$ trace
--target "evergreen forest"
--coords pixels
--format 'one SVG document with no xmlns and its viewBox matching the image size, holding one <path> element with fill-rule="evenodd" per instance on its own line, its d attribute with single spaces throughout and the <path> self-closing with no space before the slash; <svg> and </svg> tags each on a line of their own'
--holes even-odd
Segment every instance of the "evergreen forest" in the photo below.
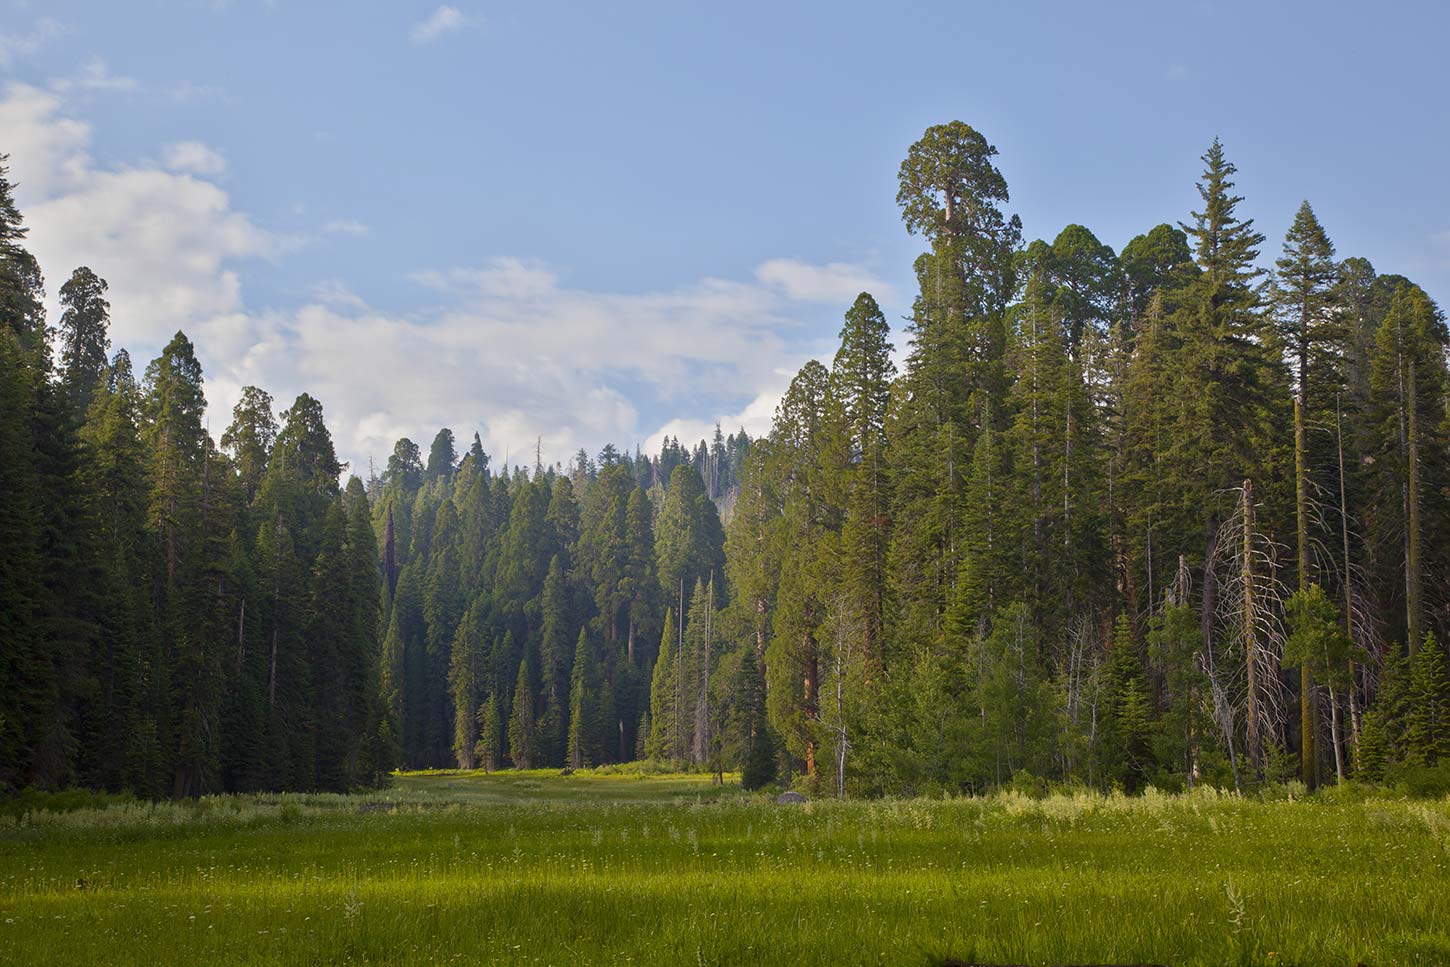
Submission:
<svg viewBox="0 0 1450 967">
<path fill-rule="evenodd" d="M 59 286 L 56 319 L 0 154 L 0 793 L 82 787 L 162 800 L 230 791 L 343 791 L 386 784 L 395 769 L 577 769 L 632 761 L 845 797 L 973 792 L 1057 783 L 1123 790 L 1250 787 L 1295 779 L 1309 786 L 1450 776 L 1450 337 L 1441 308 L 1412 280 L 1340 252 L 1306 200 L 1282 241 L 1257 232 L 1226 147 L 1216 140 L 1182 168 L 1201 201 L 1114 250 L 1081 224 L 1032 240 L 1014 214 L 996 149 L 972 126 L 956 121 L 931 127 L 904 152 L 896 198 L 906 230 L 920 241 L 916 291 L 899 356 L 890 322 L 869 292 L 845 307 L 835 355 L 803 365 L 780 401 L 769 434 L 666 441 L 658 454 L 609 445 L 563 462 L 496 463 L 475 433 L 439 429 L 425 449 L 406 437 L 366 476 L 341 463 L 320 401 L 305 393 L 288 402 L 249 385 L 230 414 L 209 414 L 197 347 L 180 331 L 144 368 L 111 342 L 104 266 L 74 268 Z"/>
</svg>

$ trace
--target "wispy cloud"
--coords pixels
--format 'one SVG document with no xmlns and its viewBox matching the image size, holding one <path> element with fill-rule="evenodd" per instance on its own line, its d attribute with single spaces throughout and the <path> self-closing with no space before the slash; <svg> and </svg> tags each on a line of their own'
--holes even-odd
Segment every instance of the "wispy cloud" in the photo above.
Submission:
<svg viewBox="0 0 1450 967">
<path fill-rule="evenodd" d="M 889 299 L 891 294 L 889 286 L 859 265 L 843 263 L 817 265 L 790 258 L 779 258 L 765 262 L 756 269 L 756 278 L 763 283 L 779 287 L 789 298 L 805 301 L 848 304 L 862 291 L 871 292 L 879 301 Z"/>
<path fill-rule="evenodd" d="M 112 73 L 106 61 L 99 57 L 93 57 L 82 66 L 75 74 L 54 78 L 50 81 L 50 87 L 54 90 L 62 92 L 85 91 L 134 91 L 140 87 L 139 82 L 131 77 Z"/>
<path fill-rule="evenodd" d="M 356 219 L 340 218 L 327 221 L 323 227 L 323 231 L 328 234 L 335 234 L 356 237 L 364 237 L 370 233 L 370 227 Z"/>
<path fill-rule="evenodd" d="M 35 52 L 47 41 L 65 32 L 65 25 L 49 17 L 41 17 L 30 31 L 20 34 L 0 32 L 0 68 L 9 68 L 16 58 L 29 55 Z"/>
<path fill-rule="evenodd" d="M 365 310 L 367 305 L 346 283 L 336 279 L 329 279 L 316 284 L 313 288 L 312 293 L 315 300 L 324 305 L 342 309 Z"/>
<path fill-rule="evenodd" d="M 466 19 L 458 8 L 448 5 L 444 5 L 437 8 L 429 17 L 413 26 L 410 32 L 410 39 L 413 44 L 420 45 L 432 43 L 447 34 L 457 32 L 465 25 Z"/>
<path fill-rule="evenodd" d="M 184 141 L 167 145 L 162 152 L 162 164 L 171 171 L 208 176 L 216 176 L 225 173 L 227 166 L 226 160 L 218 151 L 198 141 Z"/>
<path fill-rule="evenodd" d="M 184 80 L 170 87 L 165 93 L 171 100 L 181 104 L 188 104 L 224 100 L 228 99 L 224 89 L 217 86 L 197 83 L 189 80 Z"/>
</svg>

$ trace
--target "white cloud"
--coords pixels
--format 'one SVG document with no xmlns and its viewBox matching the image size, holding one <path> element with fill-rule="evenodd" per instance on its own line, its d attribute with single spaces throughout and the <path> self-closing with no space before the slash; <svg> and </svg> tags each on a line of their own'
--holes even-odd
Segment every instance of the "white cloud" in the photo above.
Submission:
<svg viewBox="0 0 1450 967">
<path fill-rule="evenodd" d="M 429 17 L 413 26 L 410 32 L 410 39 L 416 46 L 431 43 L 445 35 L 460 30 L 466 22 L 464 15 L 454 6 L 444 5 L 437 8 Z"/>
<path fill-rule="evenodd" d="M 283 242 L 231 208 L 227 192 L 203 178 L 154 166 L 116 167 L 100 165 L 89 155 L 90 126 L 67 116 L 59 94 L 13 84 L 0 97 L 0 130 L 5 130 L 13 182 L 30 231 L 27 244 L 47 273 L 51 298 L 74 266 L 87 265 L 110 282 L 113 342 L 137 349 L 157 346 L 178 329 L 242 311 L 241 284 L 234 263 L 242 258 L 273 255 Z"/>
<path fill-rule="evenodd" d="M 355 237 L 362 237 L 368 235 L 370 231 L 369 226 L 357 220 L 344 218 L 330 220 L 323 227 L 324 233 L 347 235 Z"/>
<path fill-rule="evenodd" d="M 216 176 L 225 173 L 227 166 L 225 158 L 216 150 L 198 141 L 184 141 L 167 145 L 162 152 L 162 164 L 171 171 L 206 176 Z"/>
<path fill-rule="evenodd" d="M 444 300 L 438 308 L 388 313 L 371 307 L 340 281 L 325 282 L 313 290 L 314 301 L 293 311 L 217 323 L 197 340 L 212 359 L 225 359 L 222 373 L 209 374 L 208 397 L 233 399 L 245 383 L 265 385 L 283 402 L 302 388 L 323 401 L 342 455 L 364 468 L 369 455 L 381 460 L 401 434 L 424 444 L 441 425 L 464 437 L 477 430 L 496 459 L 530 453 L 541 438 L 546 461 L 564 460 L 580 447 L 593 454 L 606 442 L 656 449 L 664 434 L 694 441 L 713 432 L 716 413 L 729 433 L 742 426 L 754 435 L 768 430 L 776 404 L 799 362 L 821 347 L 819 331 L 802 320 L 802 307 L 768 285 L 709 279 L 663 292 L 611 293 L 569 287 L 546 265 L 515 258 L 497 258 L 477 267 L 415 273 L 414 279 Z M 704 419 L 677 418 L 660 427 L 658 413 L 704 413 Z"/>
<path fill-rule="evenodd" d="M 140 86 L 137 80 L 128 76 L 112 74 L 105 59 L 94 57 L 83 65 L 79 71 L 73 75 L 51 79 L 50 88 L 60 92 L 85 91 L 105 91 L 109 92 L 137 90 Z"/>
<path fill-rule="evenodd" d="M 691 446 L 701 440 L 712 440 L 717 423 L 727 436 L 742 428 L 754 439 L 767 435 L 773 422 L 776 409 L 795 372 L 782 372 L 777 374 L 780 378 L 776 384 L 759 393 L 738 411 L 721 415 L 716 419 L 675 418 L 668 421 L 646 438 L 643 444 L 643 452 L 653 455 L 659 452 L 666 438 L 677 438 L 684 446 Z"/>
<path fill-rule="evenodd" d="M 169 88 L 165 95 L 175 102 L 184 104 L 197 103 L 227 99 L 225 90 L 217 86 L 201 84 L 189 80 L 185 80 Z"/>
<path fill-rule="evenodd" d="M 15 59 L 35 53 L 45 42 L 65 32 L 65 26 L 50 17 L 42 17 L 29 32 L 21 34 L 0 33 L 0 68 L 9 68 Z"/>
<path fill-rule="evenodd" d="M 497 257 L 489 260 L 480 268 L 457 268 L 446 271 L 428 270 L 414 273 L 412 278 L 419 283 L 442 292 L 453 294 L 472 294 L 523 299 L 553 292 L 558 282 L 557 274 L 541 263 L 510 257 Z"/>
<path fill-rule="evenodd" d="M 870 292 L 880 301 L 890 298 L 890 286 L 858 265 L 842 263 L 815 265 L 792 258 L 778 258 L 766 262 L 757 268 L 756 277 L 763 283 L 780 288 L 789 298 L 797 300 L 840 304 L 843 312 L 863 290 Z"/>
<path fill-rule="evenodd" d="M 314 285 L 312 292 L 314 299 L 323 305 L 337 308 L 362 310 L 367 308 L 366 303 L 344 282 L 334 279 L 329 279 Z"/>
<path fill-rule="evenodd" d="M 263 385 L 284 405 L 304 389 L 323 401 L 341 456 L 364 472 L 370 454 L 382 461 L 400 434 L 424 444 L 445 424 L 465 439 L 477 428 L 495 456 L 530 454 L 541 437 L 546 460 L 561 460 L 580 447 L 595 453 L 604 443 L 657 445 L 665 432 L 689 441 L 711 433 L 717 415 L 726 429 L 763 433 L 796 365 L 812 354 L 828 353 L 842 310 L 860 287 L 880 285 L 861 267 L 837 263 L 818 267 L 797 259 L 770 261 L 744 280 L 710 278 L 654 291 L 610 292 L 571 285 L 555 266 L 514 256 L 415 272 L 417 304 L 399 309 L 372 307 L 341 279 L 320 279 L 301 304 L 259 310 L 244 299 L 243 272 L 250 258 L 287 258 L 298 242 L 255 225 L 210 178 L 220 169 L 203 144 L 179 142 L 158 153 L 167 162 L 121 167 L 92 158 L 90 126 L 72 117 L 60 92 L 14 85 L 0 93 L 0 122 L 35 254 L 49 274 L 52 294 L 73 267 L 87 264 L 111 283 L 114 343 L 131 349 L 140 367 L 179 328 L 194 339 L 206 374 L 211 430 L 219 435 L 244 384 Z"/>
</svg>

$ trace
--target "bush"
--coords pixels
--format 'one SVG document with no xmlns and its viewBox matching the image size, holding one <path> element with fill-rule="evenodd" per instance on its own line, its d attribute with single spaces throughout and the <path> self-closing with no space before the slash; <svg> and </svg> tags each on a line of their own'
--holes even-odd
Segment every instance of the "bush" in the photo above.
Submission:
<svg viewBox="0 0 1450 967">
<path fill-rule="evenodd" d="M 761 729 L 757 735 L 747 756 L 742 772 L 742 785 L 745 790 L 750 791 L 760 789 L 774 782 L 777 776 L 776 751 L 768 729 Z"/>
<path fill-rule="evenodd" d="M 1292 779 L 1287 781 L 1279 782 L 1267 781 L 1257 789 L 1257 798 L 1264 802 L 1293 801 L 1305 798 L 1308 793 L 1308 787 L 1298 779 Z"/>
<path fill-rule="evenodd" d="M 1013 775 L 1006 788 L 1018 794 L 1034 799 L 1043 799 L 1047 797 L 1051 790 L 1047 781 L 1024 769 L 1019 769 Z"/>
<path fill-rule="evenodd" d="M 1433 766 L 1405 766 L 1399 772 L 1397 785 L 1407 795 L 1417 798 L 1439 798 L 1450 795 L 1450 760 Z"/>
<path fill-rule="evenodd" d="M 19 817 L 36 812 L 67 813 L 85 809 L 100 809 L 111 805 L 135 802 L 132 794 L 113 794 L 99 791 L 76 788 L 53 792 L 43 791 L 27 787 L 11 798 L 0 799 L 0 815 Z"/>
</svg>

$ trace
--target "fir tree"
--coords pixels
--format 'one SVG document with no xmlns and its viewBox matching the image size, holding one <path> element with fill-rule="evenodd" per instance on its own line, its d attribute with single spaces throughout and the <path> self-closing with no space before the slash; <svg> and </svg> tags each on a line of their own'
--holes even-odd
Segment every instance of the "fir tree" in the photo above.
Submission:
<svg viewBox="0 0 1450 967">
<path fill-rule="evenodd" d="M 581 628 L 577 642 L 571 675 L 569 711 L 569 725 L 566 750 L 567 765 L 574 770 L 600 763 L 601 756 L 600 685 L 596 659 L 586 630 Z"/>
<path fill-rule="evenodd" d="M 536 724 L 534 714 L 534 697 L 527 659 L 519 663 L 517 680 L 513 695 L 508 732 L 510 758 L 516 769 L 526 770 L 534 767 L 534 754 L 536 742 Z"/>
</svg>

